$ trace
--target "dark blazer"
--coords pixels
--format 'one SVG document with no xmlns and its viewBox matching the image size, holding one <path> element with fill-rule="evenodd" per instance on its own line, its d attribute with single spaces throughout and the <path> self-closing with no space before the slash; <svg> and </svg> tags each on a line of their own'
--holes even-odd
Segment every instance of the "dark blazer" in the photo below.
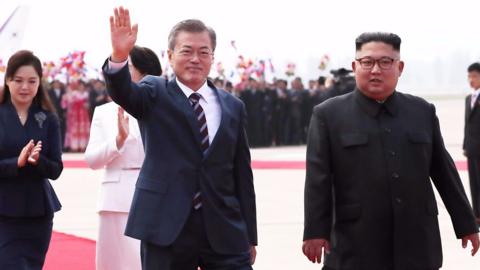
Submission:
<svg viewBox="0 0 480 270">
<path fill-rule="evenodd" d="M 32 105 L 29 111 L 27 121 L 23 127 L 11 102 L 8 101 L 0 105 L 0 216 L 17 217 L 36 217 L 52 215 L 56 211 L 60 210 L 61 205 L 48 179 L 56 180 L 63 170 L 59 123 L 56 115 L 41 109 L 38 105 Z M 33 166 L 28 163 L 25 167 L 19 169 L 17 163 L 20 152 L 30 139 L 34 139 L 35 144 L 38 140 L 42 140 L 42 149 L 37 165 Z"/>
<path fill-rule="evenodd" d="M 480 159 L 480 104 L 477 98 L 475 105 L 471 109 L 471 95 L 467 95 L 465 102 L 465 124 L 464 135 L 463 148 L 465 153 L 468 158 Z"/>
<path fill-rule="evenodd" d="M 62 108 L 61 103 L 62 99 L 65 94 L 65 90 L 64 89 L 60 89 L 60 92 L 58 97 L 53 89 L 49 89 L 48 92 L 50 99 L 56 110 L 57 116 L 59 117 L 60 121 L 64 121 L 65 115 L 65 109 Z"/>
<path fill-rule="evenodd" d="M 248 251 L 250 245 L 257 245 L 255 196 L 249 149 L 244 128 L 246 115 L 243 103 L 232 95 L 224 91 L 219 91 L 209 82 L 209 86 L 216 92 L 221 108 L 221 123 L 207 154 L 203 156 L 200 146 L 201 137 L 193 110 L 188 100 L 174 80 L 168 81 L 160 77 L 147 76 L 138 84 L 132 83 L 127 66 L 115 73 L 108 73 L 106 62 L 103 69 L 109 93 L 113 100 L 138 120 L 143 140 L 146 156 L 138 178 L 126 230 L 126 235 L 162 246 L 170 245 L 178 236 L 192 209 L 192 198 L 199 188 L 202 193 L 202 212 L 204 216 L 205 228 L 210 244 L 215 251 L 221 253 L 235 253 Z"/>
<path fill-rule="evenodd" d="M 352 93 L 332 98 L 315 107 L 309 130 L 307 153 L 307 166 L 305 190 L 305 222 L 304 239 L 324 238 L 331 241 L 332 251 L 326 258 L 325 264 L 334 269 L 390 269 L 438 269 L 442 264 L 441 242 L 437 217 L 438 211 L 431 180 L 435 185 L 450 215 L 458 238 L 477 232 L 474 218 L 454 163 L 445 148 L 434 106 L 420 98 L 396 92 L 382 104 L 368 98 L 356 90 Z"/>
</svg>

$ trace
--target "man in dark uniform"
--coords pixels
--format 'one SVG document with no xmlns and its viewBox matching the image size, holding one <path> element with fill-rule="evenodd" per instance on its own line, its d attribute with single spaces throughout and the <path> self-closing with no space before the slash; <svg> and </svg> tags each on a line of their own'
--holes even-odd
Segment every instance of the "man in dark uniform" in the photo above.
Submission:
<svg viewBox="0 0 480 270">
<path fill-rule="evenodd" d="M 303 252 L 311 262 L 320 262 L 325 251 L 325 269 L 346 270 L 362 270 L 439 269 L 442 265 L 442 250 L 437 216 L 438 211 L 431 181 L 435 185 L 450 215 L 457 238 L 462 239 L 462 247 L 466 247 L 469 241 L 472 245 L 472 256 L 476 253 L 479 247 L 478 229 L 454 163 L 445 148 L 434 106 L 420 98 L 394 91 L 404 66 L 400 58 L 400 39 L 397 35 L 388 33 L 365 33 L 356 38 L 356 58 L 352 65 L 356 81 L 356 89 L 348 94 L 332 98 L 315 107 L 310 126 L 307 149 L 307 165 L 305 189 L 305 222 Z"/>
<path fill-rule="evenodd" d="M 264 92 L 258 89 L 258 83 L 254 78 L 249 78 L 248 84 L 241 94 L 240 98 L 245 104 L 247 115 L 247 134 L 249 143 L 251 147 L 257 147 L 261 146 L 262 138 L 262 122 L 260 117 L 262 116 L 262 104 L 264 96 Z"/>
<path fill-rule="evenodd" d="M 287 87 L 288 82 L 282 79 L 276 80 L 276 99 L 274 112 L 275 116 L 274 117 L 275 143 L 276 146 L 286 145 L 288 143 L 289 139 L 288 133 L 290 129 L 290 121 L 291 123 L 289 112 L 291 104 Z"/>
<path fill-rule="evenodd" d="M 480 224 L 480 114 L 479 109 L 480 105 L 478 97 L 480 93 L 480 63 L 472 63 L 468 68 L 468 79 L 473 91 L 472 94 L 468 95 L 466 99 L 465 110 L 465 127 L 463 148 L 465 156 L 467 157 L 470 186 L 471 196 L 474 214 L 476 218 L 477 223 Z"/>
<path fill-rule="evenodd" d="M 55 80 L 51 83 L 50 87 L 49 91 L 48 91 L 50 99 L 55 108 L 58 117 L 60 122 L 61 140 L 62 146 L 64 145 L 64 141 L 66 129 L 66 111 L 61 105 L 63 96 L 66 93 L 64 84 L 57 80 Z"/>
</svg>

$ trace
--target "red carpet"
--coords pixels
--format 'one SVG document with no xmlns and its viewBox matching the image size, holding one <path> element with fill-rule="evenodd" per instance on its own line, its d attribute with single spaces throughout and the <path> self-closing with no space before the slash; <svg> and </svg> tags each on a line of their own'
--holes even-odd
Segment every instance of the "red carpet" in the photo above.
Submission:
<svg viewBox="0 0 480 270">
<path fill-rule="evenodd" d="M 305 161 L 270 161 L 252 160 L 252 168 L 255 169 L 305 169 Z M 84 160 L 64 160 L 63 162 L 65 168 L 89 168 Z M 455 164 L 458 170 L 467 170 L 467 165 L 466 161 L 462 160 L 463 161 L 456 161 Z"/>
<path fill-rule="evenodd" d="M 95 270 L 95 241 L 66 234 L 53 231 L 52 237 L 43 270 Z"/>
</svg>

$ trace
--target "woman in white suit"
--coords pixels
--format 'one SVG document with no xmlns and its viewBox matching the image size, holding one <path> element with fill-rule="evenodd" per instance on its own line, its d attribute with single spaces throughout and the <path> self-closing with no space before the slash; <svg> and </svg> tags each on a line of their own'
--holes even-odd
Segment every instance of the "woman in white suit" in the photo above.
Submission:
<svg viewBox="0 0 480 270">
<path fill-rule="evenodd" d="M 97 208 L 99 215 L 99 231 L 96 250 L 96 270 L 141 270 L 140 249 L 140 241 L 123 235 L 137 178 L 144 159 L 144 151 L 137 121 L 114 102 L 109 103 L 96 107 L 94 113 L 92 121 L 89 142 L 85 152 L 85 159 L 91 169 L 106 169 L 101 185 Z M 161 76 L 162 71 L 159 60 L 155 53 L 148 48 L 136 46 L 130 53 L 129 66 L 132 79 L 137 82 L 147 75 Z"/>
</svg>

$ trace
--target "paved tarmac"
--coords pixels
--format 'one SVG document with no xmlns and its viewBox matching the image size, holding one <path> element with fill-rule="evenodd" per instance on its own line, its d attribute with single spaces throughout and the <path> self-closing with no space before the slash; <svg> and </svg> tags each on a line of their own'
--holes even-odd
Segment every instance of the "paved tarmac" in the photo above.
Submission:
<svg viewBox="0 0 480 270">
<path fill-rule="evenodd" d="M 322 269 L 319 265 L 310 263 L 303 255 L 301 251 L 303 227 L 303 197 L 305 170 L 299 169 L 262 169 L 254 171 L 257 206 L 259 245 L 257 249 L 258 254 L 254 268 L 258 270 L 270 270 L 287 269 L 297 270 Z M 63 205 L 62 211 L 58 212 L 54 220 L 54 230 L 95 240 L 98 223 L 95 207 L 97 198 L 97 193 L 102 172 L 85 169 L 65 168 L 59 180 L 53 182 L 54 187 Z M 464 111 L 464 99 L 457 97 L 428 99 L 436 106 L 445 143 L 455 161 L 463 161 L 462 150 Z M 444 265 L 442 269 L 455 270 L 475 270 L 480 269 L 480 252 L 474 257 L 470 257 L 470 248 L 462 249 L 460 240 L 456 239 L 449 216 L 439 196 L 437 196 L 439 212 L 439 220 L 442 237 L 444 256 Z M 287 147 L 256 149 L 252 149 L 252 160 L 263 160 L 303 161 L 305 157 L 305 146 Z M 461 179 L 469 196 L 468 176 L 466 171 L 460 171 Z M 76 160 L 83 159 L 83 154 L 64 154 L 64 160 Z"/>
</svg>

